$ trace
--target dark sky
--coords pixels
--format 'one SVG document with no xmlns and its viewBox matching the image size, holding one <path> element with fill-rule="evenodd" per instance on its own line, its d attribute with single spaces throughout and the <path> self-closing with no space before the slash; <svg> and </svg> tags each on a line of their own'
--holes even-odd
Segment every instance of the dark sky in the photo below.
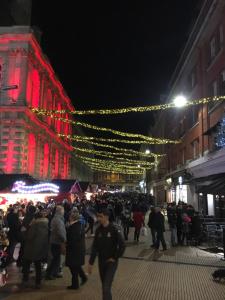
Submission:
<svg viewBox="0 0 225 300">
<path fill-rule="evenodd" d="M 117 0 L 111 1 L 49 1 L 33 0 L 32 24 L 39 26 L 42 31 L 42 46 L 67 93 L 72 100 L 75 108 L 81 109 L 150 105 L 159 102 L 160 94 L 166 94 L 169 81 L 190 32 L 191 27 L 199 11 L 198 0 L 132 1 Z M 153 116 L 149 112 L 144 114 L 135 114 L 112 117 L 82 117 L 83 121 L 127 131 L 146 133 Z"/>
</svg>

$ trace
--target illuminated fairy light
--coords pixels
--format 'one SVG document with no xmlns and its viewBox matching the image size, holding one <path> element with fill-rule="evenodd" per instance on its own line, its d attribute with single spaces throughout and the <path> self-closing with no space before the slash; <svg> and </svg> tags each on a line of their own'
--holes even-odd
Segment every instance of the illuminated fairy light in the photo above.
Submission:
<svg viewBox="0 0 225 300">
<path fill-rule="evenodd" d="M 76 115 L 94 115 L 98 114 L 102 115 L 111 114 L 121 114 L 133 112 L 146 112 L 151 111 L 164 110 L 169 109 L 177 107 L 173 101 L 172 103 L 168 103 L 164 104 L 147 106 L 134 107 L 130 107 L 118 109 L 112 109 L 88 110 L 80 111 L 58 110 L 46 110 L 35 108 L 31 108 L 34 113 L 41 114 L 45 114 L 47 113 L 51 115 L 52 114 L 64 114 L 66 113 Z M 192 100 L 188 101 L 185 105 L 185 107 L 202 104 L 206 104 L 212 102 L 222 101 L 225 100 L 225 95 L 220 95 L 222 96 L 206 97 L 200 99 Z"/>
<path fill-rule="evenodd" d="M 63 137 L 65 137 L 72 140 L 79 141 L 87 140 L 90 141 L 95 141 L 106 142 L 115 143 L 132 144 L 149 144 L 149 142 L 148 141 L 140 140 L 129 140 L 117 139 L 103 138 L 86 136 L 82 136 L 72 135 L 74 136 L 62 134 L 58 134 L 58 136 Z"/>
<path fill-rule="evenodd" d="M 59 186 L 56 185 L 51 183 L 44 183 L 38 184 L 31 186 L 26 186 L 26 183 L 22 181 L 16 181 L 13 185 L 12 192 L 24 193 L 25 194 L 34 193 L 47 192 L 47 191 L 55 193 L 59 193 Z"/>
<path fill-rule="evenodd" d="M 140 168 L 143 169 L 150 169 L 153 167 L 141 167 L 139 164 L 138 166 L 136 165 L 117 164 L 117 163 L 115 164 L 107 162 L 107 163 L 92 162 L 88 161 L 90 162 L 86 162 L 91 166 L 96 166 L 110 168 L 124 169 L 125 167 L 125 169 L 134 170 L 139 170 Z M 84 161 L 85 163 L 85 160 Z"/>
<path fill-rule="evenodd" d="M 112 170 L 102 168 L 94 167 L 90 168 L 93 170 L 104 172 L 107 172 L 112 173 L 112 172 L 120 174 L 124 174 L 137 175 L 142 175 L 143 173 L 144 172 L 140 172 L 130 171 L 132 172 L 126 171 L 122 171 L 121 169 L 121 171 L 110 169 Z"/>
<path fill-rule="evenodd" d="M 82 148 L 74 146 L 73 148 L 77 151 L 82 152 L 86 152 L 92 154 L 100 155 L 102 154 L 106 155 L 110 155 L 110 157 L 115 156 L 121 156 L 136 157 L 140 155 L 138 154 L 136 154 L 124 152 L 113 152 L 105 151 L 95 150 L 87 148 Z M 155 157 L 155 158 L 158 156 L 148 156 L 151 157 Z"/>
<path fill-rule="evenodd" d="M 111 128 L 100 127 L 82 122 L 70 120 L 65 118 L 57 117 L 50 115 L 50 117 L 56 120 L 59 120 L 63 122 L 72 124 L 99 131 L 111 132 L 113 134 L 128 137 L 141 138 L 139 139 L 145 140 L 149 142 L 149 144 L 177 144 L 181 142 L 181 141 L 157 138 L 155 138 L 147 136 L 140 134 L 136 134 L 118 131 L 119 130 L 109 129 Z"/>
<path fill-rule="evenodd" d="M 114 160 L 106 160 L 94 158 L 78 155 L 76 152 L 75 155 L 76 156 L 82 160 L 92 161 L 97 162 L 102 162 L 102 163 L 106 162 L 110 161 L 108 162 L 120 163 L 121 160 L 122 165 L 125 161 L 127 165 L 128 164 L 139 164 L 143 166 L 152 166 L 156 164 L 154 162 L 150 162 L 138 160 L 128 159 L 126 158 L 112 157 Z"/>
<path fill-rule="evenodd" d="M 164 156 L 161 154 L 157 154 L 148 152 L 142 153 L 144 152 L 137 151 L 130 149 L 116 147 L 111 145 L 103 144 L 95 142 L 94 142 L 87 140 L 81 140 L 78 142 L 87 143 L 96 146 L 113 149 L 119 151 L 123 151 L 125 153 L 130 153 L 136 156 L 154 157 L 159 157 Z M 74 140 L 73 138 L 66 136 L 68 139 L 73 140 Z M 133 155 L 128 155 L 131 156 Z"/>
</svg>

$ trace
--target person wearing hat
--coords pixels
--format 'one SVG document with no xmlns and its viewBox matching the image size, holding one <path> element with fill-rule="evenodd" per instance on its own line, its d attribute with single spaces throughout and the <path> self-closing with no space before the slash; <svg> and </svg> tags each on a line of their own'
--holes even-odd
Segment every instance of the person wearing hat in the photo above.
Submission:
<svg viewBox="0 0 225 300">
<path fill-rule="evenodd" d="M 83 225 L 80 222 L 80 216 L 78 211 L 73 210 L 69 216 L 69 226 L 67 229 L 67 235 L 66 254 L 65 263 L 69 268 L 72 275 L 72 281 L 71 285 L 66 288 L 71 289 L 78 289 L 80 285 L 79 280 L 79 276 L 81 279 L 81 286 L 87 281 L 87 277 L 83 271 L 82 266 L 85 262 L 85 234 Z"/>
<path fill-rule="evenodd" d="M 94 239 L 92 247 L 91 255 L 89 261 L 88 271 L 90 275 L 91 274 L 94 262 L 97 255 L 98 255 L 99 270 L 102 286 L 103 300 L 112 300 L 111 287 L 114 276 L 118 266 L 118 260 L 123 254 L 125 250 L 125 244 L 121 233 L 118 229 L 114 224 L 109 222 L 110 211 L 108 209 L 104 209 L 97 214 L 97 218 L 100 224 L 100 225 L 96 230 Z"/>
</svg>

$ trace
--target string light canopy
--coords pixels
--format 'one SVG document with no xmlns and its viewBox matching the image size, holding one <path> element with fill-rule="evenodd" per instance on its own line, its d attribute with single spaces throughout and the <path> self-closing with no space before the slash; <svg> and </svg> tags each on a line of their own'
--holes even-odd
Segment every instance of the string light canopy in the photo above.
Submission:
<svg viewBox="0 0 225 300">
<path fill-rule="evenodd" d="M 147 106 L 133 107 L 129 107 L 117 109 L 111 109 L 89 110 L 85 110 L 81 111 L 77 110 L 76 111 L 62 110 L 47 110 L 36 108 L 31 108 L 34 113 L 43 114 L 63 114 L 68 113 L 66 114 L 81 115 L 100 115 L 117 114 L 121 114 L 133 112 L 147 112 L 151 111 L 164 110 L 177 107 L 176 103 L 172 102 L 173 103 L 168 103 L 164 104 Z M 185 103 L 184 107 L 185 107 L 202 104 L 206 104 L 210 102 L 214 102 L 221 101 L 225 100 L 225 95 L 220 95 L 222 96 L 206 97 L 194 100 L 191 100 Z"/>
<path fill-rule="evenodd" d="M 108 169 L 97 167 L 91 167 L 92 170 L 97 171 L 105 172 L 123 174 L 137 175 L 141 175 L 143 174 L 143 170 L 142 173 L 140 170 L 139 172 L 135 171 L 118 170 L 116 169 Z"/>
<path fill-rule="evenodd" d="M 144 152 L 136 151 L 131 149 L 121 148 L 110 145 L 98 143 L 87 140 L 78 140 L 79 142 L 86 143 L 96 146 L 100 147 L 113 149 L 117 151 L 123 151 L 119 153 L 121 154 L 122 152 L 124 155 L 131 156 L 136 156 L 153 157 L 161 157 L 165 155 L 153 153 L 147 152 L 148 153 Z M 67 136 L 65 137 L 69 138 L 67 139 L 74 140 L 78 141 L 77 140 L 71 137 Z M 77 148 L 75 149 L 79 149 L 81 148 Z M 108 152 L 106 153 L 110 153 L 112 152 Z M 59 136 L 61 136 L 60 134 Z"/>
<path fill-rule="evenodd" d="M 116 135 L 118 135 L 126 137 L 141 138 L 139 139 L 148 141 L 149 144 L 177 144 L 181 142 L 177 140 L 172 140 L 161 138 L 155 138 L 147 136 L 140 134 L 138 134 L 123 132 L 116 130 L 108 128 L 102 127 L 100 127 L 82 122 L 78 121 L 74 121 L 67 118 L 57 117 L 51 114 L 50 117 L 56 120 L 59 120 L 63 122 L 73 124 L 71 125 L 76 125 L 91 129 L 95 130 L 100 131 L 110 132 Z"/>
<path fill-rule="evenodd" d="M 149 142 L 148 141 L 140 140 L 132 140 L 124 139 L 126 140 L 120 139 L 118 139 L 102 138 L 90 136 L 84 136 L 72 135 L 74 136 L 62 134 L 58 134 L 58 136 L 67 138 L 72 140 L 79 141 L 86 141 L 84 140 L 91 141 L 95 141 L 104 142 L 115 143 L 132 144 L 137 144 L 141 145 L 142 144 L 147 144 L 148 146 Z"/>
<path fill-rule="evenodd" d="M 145 166 L 151 166 L 155 165 L 155 162 L 150 162 L 139 160 L 130 159 L 118 157 L 114 157 L 109 155 L 110 156 L 105 156 L 108 158 L 113 158 L 113 160 L 104 159 L 94 158 L 83 156 L 76 153 L 75 152 L 75 156 L 76 156 L 82 160 L 97 162 L 102 162 L 100 163 L 109 162 L 119 163 L 124 164 L 122 163 L 126 162 L 126 164 L 139 164 Z M 105 155 L 101 155 L 99 156 L 103 156 Z"/>
</svg>

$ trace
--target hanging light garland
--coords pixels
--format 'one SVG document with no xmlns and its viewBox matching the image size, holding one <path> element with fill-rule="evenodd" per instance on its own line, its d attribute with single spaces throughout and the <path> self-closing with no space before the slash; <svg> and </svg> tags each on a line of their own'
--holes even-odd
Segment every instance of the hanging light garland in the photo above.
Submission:
<svg viewBox="0 0 225 300">
<path fill-rule="evenodd" d="M 147 154 L 143 152 L 137 151 L 130 149 L 121 148 L 110 145 L 98 143 L 87 140 L 79 140 L 79 142 L 86 143 L 97 146 L 105 148 L 108 148 L 113 149 L 119 151 L 123 151 L 124 155 L 131 156 L 136 156 L 153 157 L 161 157 L 165 155 L 152 153 Z M 71 140 L 75 140 L 71 137 L 68 136 L 68 135 L 66 137 Z M 111 152 L 106 152 L 109 153 Z M 60 134 L 59 136 L 61 136 Z"/>
<path fill-rule="evenodd" d="M 149 167 L 150 166 L 154 166 L 155 164 L 155 162 L 149 162 L 140 160 L 126 159 L 128 158 L 111 157 L 115 160 L 113 160 L 94 158 L 89 157 L 80 155 L 76 153 L 75 152 L 75 156 L 79 158 L 88 162 L 92 162 L 105 163 L 109 162 L 112 163 L 120 164 L 124 164 L 125 161 L 126 163 L 131 165 L 136 164 L 141 166 L 145 166 Z"/>
<path fill-rule="evenodd" d="M 152 169 L 150 168 L 146 168 L 134 166 L 120 165 L 107 164 L 103 164 L 90 162 L 88 163 L 90 167 L 94 166 L 95 167 L 99 167 L 107 169 L 125 170 L 130 170 L 130 171 L 132 170 L 140 172 L 140 170 Z"/>
<path fill-rule="evenodd" d="M 131 133 L 123 132 L 116 130 L 108 128 L 95 126 L 95 125 L 88 124 L 83 122 L 70 120 L 65 118 L 57 117 L 51 114 L 50 117 L 56 120 L 59 120 L 63 122 L 68 123 L 75 125 L 81 126 L 87 128 L 100 131 L 110 132 L 116 135 L 118 135 L 128 137 L 140 138 L 140 139 L 148 141 L 149 144 L 177 144 L 181 142 L 177 140 L 162 139 L 160 138 L 155 138 L 147 136 L 140 134 L 135 134 Z"/>
<path fill-rule="evenodd" d="M 31 109 L 34 113 L 46 115 L 47 114 L 65 114 L 65 113 L 77 115 L 94 115 L 98 114 L 102 115 L 111 114 L 122 114 L 132 112 L 144 112 L 162 110 L 168 109 L 176 107 L 175 103 L 171 102 L 173 103 L 169 103 L 158 105 L 145 106 L 137 107 L 130 107 L 118 109 L 111 109 L 89 110 L 80 111 L 58 110 L 47 110 L 36 108 L 31 108 Z M 225 100 L 225 96 L 217 96 L 213 97 L 205 97 L 200 99 L 192 100 L 188 101 L 185 105 L 185 107 L 191 106 L 193 105 L 206 104 L 210 102 L 215 102 Z"/>
<path fill-rule="evenodd" d="M 137 175 L 141 175 L 144 173 L 140 171 L 141 172 L 131 171 L 120 170 L 112 169 L 108 169 L 97 167 L 93 167 L 90 169 L 97 171 L 112 173 L 113 171 L 113 173 L 124 174 Z"/>
<path fill-rule="evenodd" d="M 125 168 L 130 169 L 138 169 L 136 170 L 143 169 L 151 169 L 152 167 L 153 166 L 149 167 L 149 166 L 144 167 L 140 165 L 131 165 L 122 163 L 121 165 L 121 163 L 105 161 L 104 163 L 102 162 L 96 162 L 86 161 L 85 159 L 82 161 L 86 162 L 91 165 L 98 166 L 103 166 L 107 168 L 108 167 L 113 167 L 123 169 Z"/>
<path fill-rule="evenodd" d="M 127 140 L 117 139 L 103 138 L 88 136 L 84 136 L 72 135 L 74 136 L 62 134 L 58 134 L 59 137 L 65 137 L 72 140 L 79 141 L 94 141 L 107 142 L 116 143 L 133 144 L 137 144 L 142 145 L 140 144 L 145 144 L 149 145 L 149 143 L 148 141 L 140 140 Z"/>
</svg>

